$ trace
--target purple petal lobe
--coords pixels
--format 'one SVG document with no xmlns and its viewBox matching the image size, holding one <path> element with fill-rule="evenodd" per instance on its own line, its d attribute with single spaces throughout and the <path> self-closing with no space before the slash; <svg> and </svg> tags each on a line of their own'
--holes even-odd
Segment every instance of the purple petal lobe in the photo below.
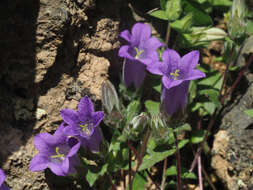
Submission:
<svg viewBox="0 0 253 190">
<path fill-rule="evenodd" d="M 77 143 L 73 146 L 72 147 L 68 153 L 67 157 L 72 157 L 73 156 L 77 153 L 79 149 L 81 144 L 79 140 L 75 139 L 78 140 L 74 143 Z M 75 138 L 73 137 L 72 137 L 70 138 Z M 70 142 L 69 143 L 70 145 Z"/>
<path fill-rule="evenodd" d="M 61 110 L 60 114 L 64 121 L 65 122 L 71 126 L 76 126 L 79 121 L 78 113 L 75 111 L 71 109 L 64 109 L 62 110 Z"/>
<path fill-rule="evenodd" d="M 47 155 L 43 155 L 39 153 L 40 154 L 38 154 L 31 160 L 29 169 L 34 172 L 42 171 L 43 170 L 47 168 L 48 167 L 48 163 L 49 163 L 48 157 Z"/>
<path fill-rule="evenodd" d="M 130 59 L 130 60 L 134 60 L 135 58 L 131 55 L 129 54 L 131 53 L 129 53 L 131 49 L 130 50 L 131 47 L 127 45 L 122 46 L 119 50 L 118 55 L 118 56 Z"/>
<path fill-rule="evenodd" d="M 53 135 L 51 135 L 47 133 L 41 133 L 37 135 L 34 138 L 34 144 L 37 149 L 42 153 L 48 153 L 50 152 L 50 148 L 49 143 L 52 143 L 52 145 L 55 141 L 52 136 Z M 47 142 L 48 138 L 49 140 L 47 144 Z"/>
<path fill-rule="evenodd" d="M 53 173 L 59 176 L 66 176 L 67 174 L 63 169 L 62 164 L 50 162 L 49 165 L 49 167 Z"/>
<path fill-rule="evenodd" d="M 165 45 L 161 42 L 155 37 L 152 37 L 148 39 L 145 43 L 145 47 L 148 47 L 150 49 L 155 50 L 159 48 L 160 47 L 164 46 Z"/>
<path fill-rule="evenodd" d="M 180 67 L 185 67 L 190 69 L 194 69 L 197 65 L 199 60 L 199 51 L 195 50 L 196 51 L 191 51 L 191 52 L 183 56 L 181 60 L 181 64 L 182 66 Z"/>
<path fill-rule="evenodd" d="M 93 126 L 94 128 L 98 126 L 101 121 L 103 120 L 104 116 L 104 112 L 102 111 L 97 111 L 99 112 L 95 112 L 92 117 L 93 122 Z"/>
<path fill-rule="evenodd" d="M 131 35 L 129 31 L 127 30 L 125 30 L 120 33 L 120 37 L 121 37 L 127 41 L 130 42 L 131 38 Z"/>
<path fill-rule="evenodd" d="M 1 187 L 0 185 L 0 190 L 11 190 L 4 184 L 3 183 Z"/>
<path fill-rule="evenodd" d="M 2 169 L 0 169 L 0 187 L 2 185 L 6 177 Z"/>
<path fill-rule="evenodd" d="M 142 47 L 144 45 L 145 41 L 146 41 L 150 38 L 151 34 L 151 29 L 149 25 L 141 23 L 136 23 L 132 28 L 132 32 L 130 33 L 132 33 L 131 44 L 134 46 L 140 45 L 138 46 Z"/>
<path fill-rule="evenodd" d="M 80 101 L 78 105 L 78 109 L 79 119 L 85 119 L 91 117 L 91 113 L 95 112 L 94 111 L 93 104 L 91 100 L 90 100 L 88 96 L 84 96 L 86 97 L 83 97 Z"/>
<path fill-rule="evenodd" d="M 184 81 L 182 80 L 177 80 L 171 79 L 165 76 L 162 77 L 162 82 L 165 87 L 165 88 L 169 89 L 178 85 L 182 83 Z"/>
<path fill-rule="evenodd" d="M 159 75 L 163 75 L 162 69 L 161 69 L 165 64 L 161 62 L 155 62 L 155 63 L 147 67 L 147 69 L 150 73 Z"/>
<path fill-rule="evenodd" d="M 205 73 L 202 72 L 198 70 L 192 70 L 188 73 L 188 77 L 184 80 L 193 80 L 201 78 L 204 78 L 206 76 Z"/>
</svg>

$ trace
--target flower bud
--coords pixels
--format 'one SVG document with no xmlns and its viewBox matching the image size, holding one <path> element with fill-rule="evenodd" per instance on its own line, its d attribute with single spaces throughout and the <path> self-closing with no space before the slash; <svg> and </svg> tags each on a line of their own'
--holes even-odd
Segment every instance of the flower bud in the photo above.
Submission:
<svg viewBox="0 0 253 190">
<path fill-rule="evenodd" d="M 119 101 L 117 93 L 114 86 L 113 85 L 110 81 L 105 81 L 102 86 L 102 103 L 106 110 L 109 115 L 112 112 L 113 108 L 117 108 L 115 109 L 119 110 Z"/>
<path fill-rule="evenodd" d="M 233 39 L 242 37 L 245 33 L 247 26 L 245 20 L 245 11 L 246 13 L 245 1 L 243 0 L 234 0 L 232 6 L 231 14 L 230 19 L 228 23 L 228 30 L 231 37 Z"/>
</svg>

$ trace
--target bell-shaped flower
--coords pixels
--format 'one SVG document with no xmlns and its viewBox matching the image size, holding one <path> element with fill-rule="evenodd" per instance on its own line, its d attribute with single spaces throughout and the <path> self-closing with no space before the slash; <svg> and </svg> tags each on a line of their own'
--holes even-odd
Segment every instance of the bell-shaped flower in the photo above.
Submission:
<svg viewBox="0 0 253 190">
<path fill-rule="evenodd" d="M 4 183 L 6 177 L 2 169 L 0 169 L 0 190 L 9 190 L 9 189 Z"/>
<path fill-rule="evenodd" d="M 77 153 L 80 147 L 80 142 L 77 138 L 73 137 L 66 136 L 64 132 L 65 125 L 63 122 L 57 129 L 53 135 L 46 133 L 40 133 L 34 137 L 34 143 L 35 147 L 39 150 L 39 153 L 31 160 L 30 165 L 30 170 L 36 172 L 41 171 L 48 168 L 54 173 L 59 176 L 65 176 L 71 174 L 75 172 L 75 166 L 79 165 L 79 159 Z"/>
<path fill-rule="evenodd" d="M 123 79 L 126 86 L 129 86 L 132 82 L 134 85 L 137 89 L 141 85 L 145 77 L 145 72 L 146 68 L 145 65 L 147 66 L 151 65 L 155 61 L 159 61 L 159 56 L 156 50 L 160 47 L 165 45 L 159 41 L 156 37 L 151 37 L 151 29 L 149 25 L 141 23 L 136 23 L 132 28 L 131 33 L 127 30 L 125 30 L 119 35 L 129 43 L 128 45 L 123 45 L 119 50 L 118 55 L 126 59 L 125 64 L 123 71 Z"/>
<path fill-rule="evenodd" d="M 168 114 L 171 115 L 177 111 L 181 108 L 183 112 L 187 102 L 187 96 L 189 84 L 189 81 L 205 77 L 204 73 L 194 68 L 197 66 L 199 59 L 199 51 L 192 51 L 181 58 L 179 54 L 175 50 L 168 49 L 163 52 L 162 57 L 162 62 L 157 62 L 151 66 L 147 68 L 151 73 L 155 74 L 162 75 L 162 94 L 161 99 L 163 103 Z"/>
<path fill-rule="evenodd" d="M 84 96 L 80 101 L 78 105 L 78 109 L 79 110 L 75 111 L 71 109 L 65 109 L 61 110 L 61 115 L 65 123 L 69 124 L 68 125 L 65 129 L 65 134 L 70 135 L 68 136 L 73 136 L 79 139 L 84 147 L 88 147 L 91 151 L 99 151 L 99 145 L 102 139 L 102 135 L 100 130 L 98 127 L 99 123 L 103 120 L 104 114 L 102 111 L 94 112 L 94 109 L 92 101 L 87 97 L 89 96 Z"/>
</svg>

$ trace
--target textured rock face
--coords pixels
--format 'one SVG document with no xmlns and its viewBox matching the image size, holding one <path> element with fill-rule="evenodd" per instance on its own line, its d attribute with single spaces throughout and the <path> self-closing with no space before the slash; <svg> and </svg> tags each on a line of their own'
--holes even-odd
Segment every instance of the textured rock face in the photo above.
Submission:
<svg viewBox="0 0 253 190">
<path fill-rule="evenodd" d="M 216 171 L 217 174 L 222 180 L 229 190 L 237 190 L 242 189 L 244 190 L 253 189 L 253 179 L 252 175 L 253 171 L 253 131 L 252 126 L 253 122 L 253 118 L 251 118 L 244 113 L 244 110 L 251 109 L 253 104 L 253 85 L 252 74 L 248 74 L 248 78 L 250 85 L 245 94 L 241 97 L 236 102 L 231 110 L 226 114 L 222 120 L 221 130 L 216 134 L 212 151 L 213 155 L 212 160 L 212 166 Z"/>
<path fill-rule="evenodd" d="M 70 108 L 75 109 L 80 98 L 85 95 L 89 96 L 95 101 L 101 98 L 100 89 L 102 82 L 107 79 L 110 62 L 117 60 L 114 55 L 119 47 L 118 37 L 119 29 L 119 9 L 114 7 L 121 6 L 122 2 L 118 1 L 109 2 L 114 6 L 105 11 L 103 3 L 97 7 L 94 0 L 28 0 L 24 1 L 14 0 L 2 0 L 0 4 L 0 20 L 1 24 L 0 37 L 0 63 L 1 67 L 0 74 L 0 167 L 4 169 L 7 175 L 7 184 L 14 190 L 26 190 L 67 189 L 73 189 L 73 180 L 63 182 L 54 176 L 45 177 L 44 172 L 33 173 L 28 170 L 30 160 L 37 152 L 33 145 L 33 136 L 41 132 L 53 132 L 61 122 L 59 111 L 64 108 Z"/>
</svg>

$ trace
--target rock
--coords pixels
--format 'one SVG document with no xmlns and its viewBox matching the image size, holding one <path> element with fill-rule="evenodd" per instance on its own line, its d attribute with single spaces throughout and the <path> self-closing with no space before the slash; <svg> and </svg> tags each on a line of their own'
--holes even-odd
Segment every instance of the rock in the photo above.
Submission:
<svg viewBox="0 0 253 190">
<path fill-rule="evenodd" d="M 247 75 L 250 84 L 245 94 L 236 101 L 233 105 L 232 109 L 225 114 L 222 120 L 222 123 L 220 127 L 220 131 L 216 134 L 213 146 L 212 153 L 212 166 L 216 171 L 216 173 L 226 186 L 230 190 L 246 190 L 253 189 L 253 179 L 252 175 L 253 169 L 253 161 L 252 157 L 253 153 L 253 129 L 252 127 L 253 123 L 253 119 L 244 113 L 245 110 L 252 108 L 253 102 L 253 89 L 252 76 L 249 74 Z"/>
<path fill-rule="evenodd" d="M 75 181 L 64 178 L 58 178 L 47 171 L 35 173 L 29 171 L 29 162 L 37 152 L 33 144 L 33 137 L 40 132 L 52 132 L 61 124 L 60 110 L 64 108 L 76 109 L 78 102 L 82 96 L 87 95 L 94 101 L 101 99 L 101 85 L 108 77 L 108 69 L 112 61 L 119 64 L 116 52 L 119 46 L 118 39 L 121 1 L 113 3 L 111 9 L 116 11 L 109 11 L 95 4 L 96 0 L 78 0 L 78 7 L 75 1 L 65 0 L 32 0 L 22 1 L 0 1 L 0 19 L 1 25 L 0 36 L 2 36 L 0 49 L 1 54 L 0 59 L 1 66 L 0 75 L 0 107 L 5 109 L 0 109 L 0 168 L 4 169 L 7 175 L 6 183 L 13 190 L 18 190 L 79 189 L 80 185 Z"/>
</svg>

